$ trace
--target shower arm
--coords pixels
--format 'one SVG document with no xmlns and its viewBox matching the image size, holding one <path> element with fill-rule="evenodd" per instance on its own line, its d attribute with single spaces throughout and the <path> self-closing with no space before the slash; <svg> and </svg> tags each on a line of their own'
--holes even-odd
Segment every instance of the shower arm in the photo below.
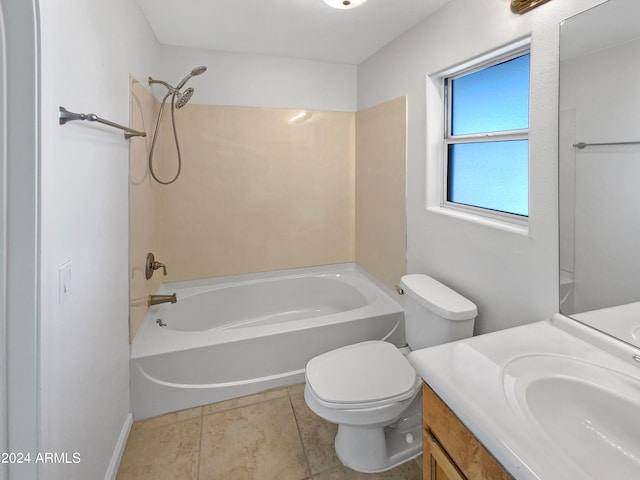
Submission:
<svg viewBox="0 0 640 480">
<path fill-rule="evenodd" d="M 174 87 L 167 83 L 167 82 L 161 80 L 153 79 L 150 75 L 148 78 L 148 83 L 149 85 L 156 84 L 160 84 L 166 87 L 169 92 L 175 94 L 179 92 L 179 87 Z"/>
<path fill-rule="evenodd" d="M 59 109 L 59 124 L 64 125 L 70 121 L 81 120 L 94 121 L 100 123 L 119 129 L 124 130 L 124 134 L 125 140 L 135 136 L 139 136 L 146 137 L 146 132 L 141 132 L 121 125 L 101 118 L 94 114 L 73 113 L 60 106 Z"/>
</svg>

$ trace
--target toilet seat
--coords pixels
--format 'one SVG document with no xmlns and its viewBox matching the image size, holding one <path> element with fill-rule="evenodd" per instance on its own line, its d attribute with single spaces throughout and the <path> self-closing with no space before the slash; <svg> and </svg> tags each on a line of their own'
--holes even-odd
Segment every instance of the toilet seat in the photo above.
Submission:
<svg viewBox="0 0 640 480">
<path fill-rule="evenodd" d="M 369 341 L 347 346 L 331 351 L 314 358 L 308 362 L 305 375 L 307 384 L 315 400 L 324 407 L 335 409 L 359 409 L 377 407 L 413 398 L 421 385 L 421 380 L 406 359 L 393 344 L 382 341 Z"/>
</svg>

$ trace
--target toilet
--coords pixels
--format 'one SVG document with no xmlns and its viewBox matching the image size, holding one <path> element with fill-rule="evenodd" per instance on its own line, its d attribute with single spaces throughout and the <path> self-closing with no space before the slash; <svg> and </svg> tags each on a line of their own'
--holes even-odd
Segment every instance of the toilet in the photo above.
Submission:
<svg viewBox="0 0 640 480">
<path fill-rule="evenodd" d="M 337 455 L 344 465 L 357 471 L 368 473 L 385 471 L 418 456 L 421 452 L 422 398 L 421 391 L 422 381 L 405 357 L 411 351 L 465 338 L 472 336 L 477 309 L 475 304 L 431 277 L 421 274 L 404 275 L 399 285 L 404 293 L 405 329 L 409 348 L 399 349 L 386 341 L 368 341 L 336 349 L 311 359 L 306 366 L 304 398 L 310 409 L 325 420 L 338 425 L 335 447 Z"/>
</svg>

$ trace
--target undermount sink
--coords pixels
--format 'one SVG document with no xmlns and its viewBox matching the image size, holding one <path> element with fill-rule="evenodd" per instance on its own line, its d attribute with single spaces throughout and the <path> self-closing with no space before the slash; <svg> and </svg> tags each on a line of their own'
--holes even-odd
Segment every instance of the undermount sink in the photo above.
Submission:
<svg viewBox="0 0 640 480">
<path fill-rule="evenodd" d="M 504 393 L 513 411 L 526 426 L 541 430 L 546 437 L 572 461 L 597 478 L 635 478 L 640 469 L 640 380 L 612 369 L 568 357 L 549 355 L 531 355 L 512 360 L 503 370 Z"/>
</svg>

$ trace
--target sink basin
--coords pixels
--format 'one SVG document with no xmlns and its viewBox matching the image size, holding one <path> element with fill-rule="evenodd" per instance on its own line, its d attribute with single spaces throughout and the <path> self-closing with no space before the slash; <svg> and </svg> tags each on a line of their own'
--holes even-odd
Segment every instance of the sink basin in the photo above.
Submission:
<svg viewBox="0 0 640 480">
<path fill-rule="evenodd" d="M 566 317 L 554 316 L 552 321 L 539 322 L 415 351 L 409 355 L 409 360 L 420 375 L 512 476 L 518 480 L 565 480 L 640 479 L 640 362 L 640 350 Z"/>
<path fill-rule="evenodd" d="M 529 355 L 512 360 L 503 368 L 503 387 L 507 401 L 524 426 L 538 430 L 573 463 L 594 478 L 636 478 L 640 469 L 640 381 L 636 378 L 612 369 L 602 367 L 596 364 L 558 355 Z"/>
</svg>

